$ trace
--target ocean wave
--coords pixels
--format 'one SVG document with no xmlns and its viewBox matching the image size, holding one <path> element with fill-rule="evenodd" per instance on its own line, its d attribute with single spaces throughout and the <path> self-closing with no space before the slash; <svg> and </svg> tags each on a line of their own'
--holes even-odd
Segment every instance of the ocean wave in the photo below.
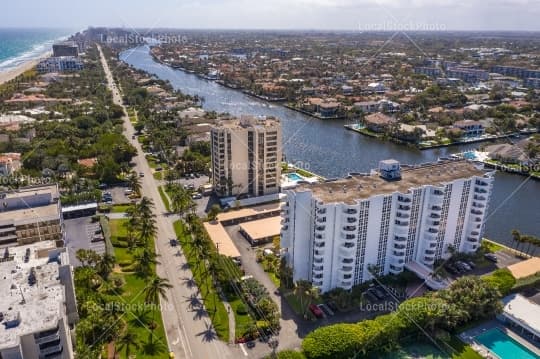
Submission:
<svg viewBox="0 0 540 359">
<path fill-rule="evenodd" d="M 56 42 L 65 40 L 70 37 L 66 35 L 60 37 L 52 39 L 36 44 L 29 50 L 22 53 L 17 54 L 4 60 L 0 62 L 0 72 L 4 72 L 12 70 L 16 68 L 26 62 L 40 58 L 48 52 L 52 50 L 52 45 Z"/>
</svg>

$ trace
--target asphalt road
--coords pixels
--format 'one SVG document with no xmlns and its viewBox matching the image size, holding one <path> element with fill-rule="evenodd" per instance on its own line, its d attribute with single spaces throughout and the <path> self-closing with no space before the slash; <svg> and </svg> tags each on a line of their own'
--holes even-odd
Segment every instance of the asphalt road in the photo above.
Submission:
<svg viewBox="0 0 540 359">
<path fill-rule="evenodd" d="M 156 251 L 160 255 L 159 259 L 160 263 L 157 267 L 157 275 L 168 279 L 173 287 L 167 291 L 168 301 L 162 301 L 162 315 L 166 331 L 169 350 L 173 351 L 176 358 L 216 359 L 236 358 L 246 356 L 241 350 L 218 340 L 212 327 L 210 318 L 206 312 L 201 315 L 189 307 L 190 297 L 195 296 L 200 297 L 197 288 L 189 286 L 192 274 L 183 255 L 178 255 L 178 250 L 169 246 L 169 239 L 176 237 L 174 232 L 172 219 L 166 216 L 166 210 L 161 200 L 157 187 L 158 185 L 153 177 L 151 169 L 146 160 L 140 144 L 135 140 L 130 140 L 135 132 L 129 119 L 126 115 L 124 122 L 125 135 L 137 150 L 137 156 L 132 160 L 136 165 L 134 169 L 137 173 L 141 172 L 145 175 L 141 179 L 142 191 L 143 195 L 153 200 L 155 207 L 156 221 L 158 232 L 156 240 Z M 102 52 L 99 47 L 103 67 L 116 104 L 123 106 L 120 94 L 113 80 L 111 72 Z"/>
</svg>

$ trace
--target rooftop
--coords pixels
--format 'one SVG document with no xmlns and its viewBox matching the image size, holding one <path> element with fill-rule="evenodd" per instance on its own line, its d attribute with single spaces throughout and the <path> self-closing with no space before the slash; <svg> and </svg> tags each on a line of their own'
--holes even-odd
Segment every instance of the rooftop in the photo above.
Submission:
<svg viewBox="0 0 540 359">
<path fill-rule="evenodd" d="M 225 230 L 222 224 L 218 221 L 214 221 L 210 222 L 204 222 L 204 226 L 208 233 L 211 239 L 219 250 L 219 254 L 221 254 L 233 258 L 237 258 L 241 256 L 240 253 L 227 232 Z"/>
<path fill-rule="evenodd" d="M 348 204 L 353 204 L 358 200 L 366 199 L 370 197 L 378 195 L 391 194 L 395 192 L 407 193 L 412 188 L 416 188 L 427 185 L 431 185 L 435 186 L 451 182 L 458 179 L 469 178 L 475 176 L 481 177 L 485 175 L 485 171 L 478 169 L 473 163 L 463 160 L 458 161 L 447 161 L 421 165 L 411 167 L 401 166 L 401 180 L 393 181 L 387 181 L 379 177 L 378 173 L 367 175 L 353 175 L 346 178 L 315 184 L 301 184 L 294 190 L 295 192 L 312 191 L 314 197 L 324 202 L 332 203 L 339 202 L 344 202 Z"/>
<path fill-rule="evenodd" d="M 280 121 L 273 117 L 265 117 L 245 116 L 241 116 L 241 118 L 236 118 L 228 120 L 222 120 L 217 122 L 216 127 L 220 128 L 241 129 L 259 127 L 276 127 L 280 126 Z"/>
<path fill-rule="evenodd" d="M 540 306 L 519 294 L 512 294 L 502 299 L 503 305 L 503 313 L 524 324 L 535 331 L 537 336 L 540 331 Z"/>
<path fill-rule="evenodd" d="M 252 207 L 248 207 L 237 210 L 231 210 L 227 212 L 220 213 L 218 216 L 218 221 L 220 222 L 246 218 L 247 217 L 269 213 L 276 211 L 280 211 L 280 202 L 276 202 Z"/>
<path fill-rule="evenodd" d="M 279 236 L 281 228 L 281 216 L 276 216 L 253 221 L 247 222 L 240 224 L 240 228 L 254 241 L 270 237 Z"/>
<path fill-rule="evenodd" d="M 4 317 L 3 322 L 19 320 L 19 324 L 9 328 L 4 325 L 0 325 L 0 349 L 16 346 L 21 335 L 29 334 L 54 328 L 63 312 L 63 304 L 65 300 L 65 292 L 59 278 L 59 264 L 55 261 L 49 263 L 49 254 L 51 250 L 57 251 L 54 241 L 44 241 L 25 246 L 13 247 L 9 249 L 11 260 L 0 262 L 0 312 Z M 35 271 L 36 283 L 31 286 L 28 279 L 32 267 Z M 25 263 L 24 259 L 27 249 L 31 250 L 29 260 Z"/>
<path fill-rule="evenodd" d="M 534 257 L 517 263 L 509 266 L 507 268 L 512 274 L 516 279 L 524 278 L 535 274 L 540 272 L 540 257 Z"/>
</svg>

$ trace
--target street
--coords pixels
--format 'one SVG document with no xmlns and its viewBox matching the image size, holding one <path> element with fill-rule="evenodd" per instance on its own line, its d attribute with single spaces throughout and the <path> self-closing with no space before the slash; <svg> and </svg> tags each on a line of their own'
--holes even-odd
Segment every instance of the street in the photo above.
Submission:
<svg viewBox="0 0 540 359">
<path fill-rule="evenodd" d="M 143 173 L 145 177 L 141 177 L 142 194 L 152 200 L 155 205 L 156 223 L 157 227 L 156 248 L 160 263 L 157 267 L 157 276 L 169 279 L 172 288 L 167 291 L 168 302 L 162 301 L 162 315 L 170 351 L 174 352 L 176 358 L 216 358 L 221 359 L 237 357 L 244 355 L 239 348 L 230 347 L 225 343 L 218 340 L 214 335 L 209 335 L 212 330 L 211 321 L 207 314 L 203 316 L 194 315 L 193 311 L 189 308 L 189 298 L 193 296 L 200 296 L 196 287 L 191 288 L 185 278 L 192 278 L 191 272 L 183 255 L 177 255 L 177 251 L 170 247 L 169 240 L 176 237 L 173 227 L 173 220 L 165 215 L 166 210 L 157 189 L 158 185 L 153 177 L 151 169 L 146 160 L 140 144 L 135 140 L 131 140 L 135 131 L 129 117 L 124 116 L 124 134 L 137 150 L 137 156 L 132 159 L 135 164 L 134 171 Z M 113 94 L 114 103 L 123 107 L 122 98 L 113 78 L 100 46 L 98 46 L 101 56 L 102 65 L 105 71 L 109 87 Z"/>
</svg>

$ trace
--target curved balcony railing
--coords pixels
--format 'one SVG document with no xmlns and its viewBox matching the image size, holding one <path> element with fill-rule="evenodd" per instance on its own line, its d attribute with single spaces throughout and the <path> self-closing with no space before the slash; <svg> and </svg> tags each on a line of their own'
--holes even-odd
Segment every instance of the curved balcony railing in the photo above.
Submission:
<svg viewBox="0 0 540 359">
<path fill-rule="evenodd" d="M 485 205 L 481 203 L 475 202 L 473 202 L 472 206 L 478 208 L 485 208 Z"/>
<path fill-rule="evenodd" d="M 282 231 L 287 231 L 289 227 L 287 224 L 282 226 Z"/>
<path fill-rule="evenodd" d="M 358 212 L 358 210 L 354 208 L 348 208 L 343 210 L 343 212 L 346 214 L 351 214 L 349 215 L 357 214 Z"/>
<path fill-rule="evenodd" d="M 408 205 L 399 205 L 397 208 L 398 210 L 403 211 L 410 211 L 411 207 Z"/>
<path fill-rule="evenodd" d="M 484 201 L 487 200 L 487 197 L 479 195 L 474 195 L 473 199 L 476 200 L 480 201 Z"/>
<path fill-rule="evenodd" d="M 438 212 L 442 211 L 442 207 L 441 206 L 433 205 L 431 207 L 432 212 L 433 211 Z"/>
<path fill-rule="evenodd" d="M 478 238 L 471 237 L 467 237 L 467 241 L 471 243 L 477 243 L 479 242 Z"/>
<path fill-rule="evenodd" d="M 430 264 L 430 265 L 434 263 L 435 259 L 435 257 L 433 256 L 424 256 L 423 261 L 424 263 L 429 264 Z"/>
<path fill-rule="evenodd" d="M 471 209 L 471 214 L 478 215 L 483 215 L 483 211 L 476 209 Z"/>
<path fill-rule="evenodd" d="M 483 187 L 489 186 L 490 185 L 486 182 L 480 180 L 476 180 L 475 183 L 475 185 Z"/>
<path fill-rule="evenodd" d="M 344 226 L 343 229 L 343 231 L 349 232 L 353 232 L 357 230 L 356 226 Z"/>
<path fill-rule="evenodd" d="M 410 203 L 411 201 L 412 200 L 408 197 L 401 195 L 400 194 L 397 198 L 397 201 L 403 203 Z"/>
<path fill-rule="evenodd" d="M 317 226 L 316 226 L 315 230 L 319 232 L 321 232 L 325 230 L 325 225 L 319 225 Z"/>
<path fill-rule="evenodd" d="M 484 194 L 486 194 L 488 191 L 485 189 L 476 187 L 474 190 L 475 193 Z"/>
<path fill-rule="evenodd" d="M 323 258 L 314 257 L 313 263 L 314 262 L 316 264 L 321 264 L 325 261 L 324 260 Z"/>
<path fill-rule="evenodd" d="M 409 226 L 409 222 L 407 221 L 399 220 L 395 220 L 395 224 L 402 227 L 406 227 Z"/>
<path fill-rule="evenodd" d="M 398 210 L 396 213 L 396 218 L 405 219 L 411 218 L 410 217 L 410 215 L 408 213 Z"/>
<path fill-rule="evenodd" d="M 340 286 L 342 288 L 347 290 L 352 288 L 352 280 L 348 280 L 350 281 L 341 281 Z"/>
<path fill-rule="evenodd" d="M 394 243 L 394 247 L 393 248 L 398 250 L 402 250 L 406 249 L 406 245 L 404 244 Z"/>
<path fill-rule="evenodd" d="M 394 241 L 402 243 L 407 241 L 407 238 L 403 236 L 396 236 L 398 235 L 394 236 Z"/>
<path fill-rule="evenodd" d="M 353 217 L 347 217 L 347 223 L 355 223 L 359 220 L 357 218 Z"/>
<path fill-rule="evenodd" d="M 398 274 L 402 272 L 403 270 L 403 266 L 396 265 L 392 264 L 390 264 L 389 267 L 389 271 L 394 274 Z"/>
</svg>

